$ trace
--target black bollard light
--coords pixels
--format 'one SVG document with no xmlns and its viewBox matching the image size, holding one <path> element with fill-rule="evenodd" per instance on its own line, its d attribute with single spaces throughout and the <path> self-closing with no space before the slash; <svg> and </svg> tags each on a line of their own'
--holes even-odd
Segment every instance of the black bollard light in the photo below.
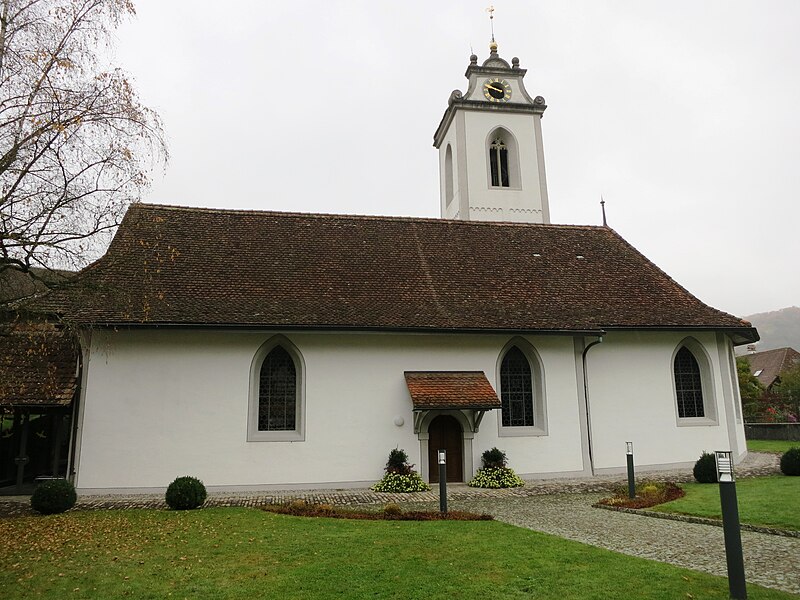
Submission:
<svg viewBox="0 0 800 600">
<path fill-rule="evenodd" d="M 717 475 L 719 484 L 725 548 L 729 586 L 730 598 L 737 600 L 746 600 L 747 596 L 740 527 L 732 455 L 731 451 L 715 451 Z"/>
<path fill-rule="evenodd" d="M 626 444 L 627 472 L 628 480 L 628 494 L 630 499 L 634 499 L 636 495 L 635 482 L 634 464 L 633 449 L 633 442 L 628 441 Z"/>
<path fill-rule="evenodd" d="M 440 448 L 438 451 L 439 477 L 440 513 L 447 513 L 447 500 L 446 477 L 446 450 Z"/>
</svg>

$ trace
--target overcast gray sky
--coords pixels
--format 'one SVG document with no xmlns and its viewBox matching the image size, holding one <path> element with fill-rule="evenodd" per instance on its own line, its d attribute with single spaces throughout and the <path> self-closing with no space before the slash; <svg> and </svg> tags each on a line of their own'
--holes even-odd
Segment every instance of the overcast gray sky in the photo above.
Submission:
<svg viewBox="0 0 800 600">
<path fill-rule="evenodd" d="M 610 226 L 702 301 L 740 316 L 800 304 L 800 281 L 796 266 L 800 250 L 800 1 L 495 0 L 495 35 L 503 58 L 520 57 L 529 93 L 547 98 L 543 127 L 551 212 L 553 223 L 600 224 L 600 195 L 604 195 Z M 485 0 L 383 1 L 137 0 L 138 17 L 119 30 L 116 62 L 132 74 L 144 103 L 158 110 L 165 123 L 172 158 L 164 175 L 157 175 L 147 202 L 227 208 L 439 217 L 438 161 L 431 140 L 453 89 L 466 90 L 464 74 L 472 48 L 484 61 L 490 36 Z"/>
</svg>

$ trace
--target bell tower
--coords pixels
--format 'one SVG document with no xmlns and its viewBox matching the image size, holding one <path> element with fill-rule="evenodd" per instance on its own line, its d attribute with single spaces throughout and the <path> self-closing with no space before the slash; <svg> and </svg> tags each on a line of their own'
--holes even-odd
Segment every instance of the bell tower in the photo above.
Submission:
<svg viewBox="0 0 800 600">
<path fill-rule="evenodd" d="M 519 68 L 519 58 L 513 58 L 510 64 L 499 56 L 494 39 L 489 47 L 491 55 L 479 66 L 473 53 L 465 74 L 469 84 L 466 93 L 456 90 L 451 93 L 446 111 L 434 135 L 434 145 L 439 151 L 441 204 L 441 217 L 449 219 L 550 223 L 541 122 L 546 106 L 543 96 L 530 97 L 522 82 L 527 70 Z"/>
</svg>

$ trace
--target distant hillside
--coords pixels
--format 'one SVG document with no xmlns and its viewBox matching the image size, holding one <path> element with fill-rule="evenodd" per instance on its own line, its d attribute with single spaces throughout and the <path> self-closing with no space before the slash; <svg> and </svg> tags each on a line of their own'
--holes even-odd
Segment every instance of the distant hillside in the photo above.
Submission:
<svg viewBox="0 0 800 600">
<path fill-rule="evenodd" d="M 795 306 L 769 312 L 756 314 L 744 317 L 758 329 L 761 339 L 757 346 L 757 351 L 762 351 L 785 347 L 792 347 L 800 352 L 800 307 Z M 739 353 L 745 351 L 745 347 L 738 347 Z"/>
</svg>

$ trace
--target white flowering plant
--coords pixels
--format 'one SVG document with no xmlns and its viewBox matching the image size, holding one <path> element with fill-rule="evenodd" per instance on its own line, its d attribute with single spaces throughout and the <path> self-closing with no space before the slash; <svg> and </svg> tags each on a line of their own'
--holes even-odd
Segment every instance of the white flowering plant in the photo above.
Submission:
<svg viewBox="0 0 800 600">
<path fill-rule="evenodd" d="M 372 491 L 380 492 L 407 493 L 425 491 L 430 489 L 429 485 L 423 481 L 419 474 L 414 471 L 407 474 L 391 473 L 386 473 L 382 479 L 371 487 Z"/>
<path fill-rule="evenodd" d="M 380 492 L 403 493 L 409 493 L 429 490 L 431 488 L 422 479 L 418 473 L 413 469 L 414 465 L 408 463 L 408 457 L 404 450 L 396 448 L 390 452 L 385 469 L 385 474 L 382 479 L 370 488 L 374 491 Z"/>
<path fill-rule="evenodd" d="M 468 482 L 468 486 L 473 487 L 498 489 L 501 488 L 524 487 L 524 482 L 510 467 L 488 467 L 479 469 L 472 480 Z"/>
<path fill-rule="evenodd" d="M 482 468 L 477 471 L 474 478 L 467 484 L 472 487 L 489 488 L 496 489 L 518 487 L 524 486 L 524 482 L 512 469 L 507 466 L 507 457 L 504 452 L 495 447 L 482 453 Z"/>
</svg>

